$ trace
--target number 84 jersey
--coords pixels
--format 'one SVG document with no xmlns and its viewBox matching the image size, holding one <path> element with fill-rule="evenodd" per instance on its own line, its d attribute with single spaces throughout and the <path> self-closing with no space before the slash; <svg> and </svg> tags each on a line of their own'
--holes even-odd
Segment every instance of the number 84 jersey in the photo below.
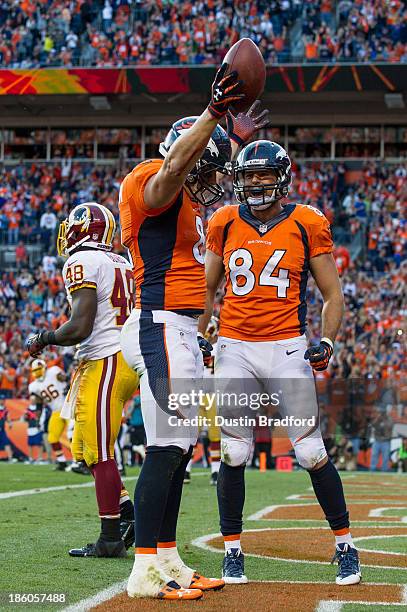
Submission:
<svg viewBox="0 0 407 612">
<path fill-rule="evenodd" d="M 130 313 L 134 302 L 134 279 L 130 263 L 124 258 L 116 254 L 95 250 L 88 249 L 74 253 L 69 257 L 64 266 L 62 272 L 69 304 L 72 305 L 73 294 L 81 288 L 91 288 L 96 290 L 97 296 L 97 310 L 92 332 L 89 337 L 80 343 L 77 357 L 82 360 L 95 360 L 104 358 L 117 353 L 120 349 L 120 335 L 121 329 Z"/>
<path fill-rule="evenodd" d="M 220 317 L 220 336 L 249 341 L 265 341 L 286 339 L 302 335 L 306 328 L 306 290 L 310 259 L 324 253 L 332 253 L 333 246 L 329 224 L 325 216 L 317 209 L 310 206 L 289 204 L 275 218 L 263 223 L 252 215 L 247 206 L 226 206 L 216 211 L 209 221 L 206 245 L 207 249 L 222 257 L 226 274 L 226 291 Z"/>
</svg>

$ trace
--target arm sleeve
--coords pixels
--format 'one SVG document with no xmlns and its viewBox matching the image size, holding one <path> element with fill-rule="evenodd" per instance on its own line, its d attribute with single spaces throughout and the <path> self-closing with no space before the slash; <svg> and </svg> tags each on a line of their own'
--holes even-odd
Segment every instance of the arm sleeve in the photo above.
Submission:
<svg viewBox="0 0 407 612">
<path fill-rule="evenodd" d="M 67 292 L 71 294 L 77 290 L 85 287 L 96 289 L 98 284 L 98 274 L 99 270 L 93 259 L 93 258 L 88 250 L 85 254 L 80 252 L 71 256 L 65 264 L 62 272 L 64 282 Z"/>
<path fill-rule="evenodd" d="M 310 258 L 323 254 L 333 252 L 333 244 L 329 222 L 323 214 L 318 211 L 318 220 L 309 225 L 310 247 Z"/>
<path fill-rule="evenodd" d="M 214 213 L 209 220 L 207 229 L 206 246 L 207 249 L 213 252 L 223 258 L 224 227 L 224 223 L 222 221 L 222 215 L 218 213 L 223 209 L 220 209 Z"/>
<path fill-rule="evenodd" d="M 126 176 L 120 188 L 119 203 L 119 208 L 125 204 L 137 210 L 147 217 L 152 216 L 158 216 L 167 210 L 174 202 L 178 195 L 174 198 L 166 205 L 162 207 L 153 209 L 145 207 L 144 194 L 145 188 L 148 182 L 161 168 L 164 162 L 159 159 L 148 160 L 139 164 L 131 173 Z"/>
</svg>

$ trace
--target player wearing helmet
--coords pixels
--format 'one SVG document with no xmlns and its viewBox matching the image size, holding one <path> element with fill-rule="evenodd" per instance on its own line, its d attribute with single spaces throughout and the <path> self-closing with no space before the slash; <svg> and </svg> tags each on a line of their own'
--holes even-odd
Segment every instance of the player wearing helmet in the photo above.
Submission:
<svg viewBox="0 0 407 612">
<path fill-rule="evenodd" d="M 222 190 L 217 181 L 217 173 L 227 173 L 231 155 L 231 146 L 227 134 L 218 124 L 233 102 L 242 97 L 237 72 L 232 72 L 225 77 L 227 67 L 225 63 L 216 74 L 209 105 L 199 117 L 188 117 L 174 123 L 160 149 L 164 159 L 145 160 L 128 174 L 121 185 L 119 203 L 123 243 L 131 252 L 137 289 L 136 308 L 123 329 L 121 345 L 126 362 L 140 374 L 141 402 L 147 439 L 146 457 L 135 490 L 136 536 L 136 550 L 134 566 L 126 588 L 130 597 L 147 596 L 178 600 L 200 598 L 203 590 L 222 588 L 223 581 L 204 578 L 183 563 L 176 548 L 176 529 L 185 471 L 197 436 L 197 428 L 167 426 L 169 386 L 178 388 L 182 379 L 202 378 L 203 361 L 197 337 L 197 318 L 204 311 L 205 289 L 204 256 L 204 231 L 199 206 L 212 204 L 222 198 Z M 181 417 L 193 416 L 197 407 L 187 406 Z"/>
<path fill-rule="evenodd" d="M 52 411 L 48 426 L 48 442 L 51 446 L 55 454 L 57 462 L 57 469 L 63 471 L 67 466 L 66 460 L 60 440 L 65 429 L 69 422 L 60 415 L 64 403 L 66 383 L 66 376 L 60 367 L 54 366 L 47 368 L 46 361 L 39 359 L 35 359 L 31 365 L 31 373 L 34 379 L 29 386 L 29 391 L 30 395 L 35 395 L 38 403 L 42 404 L 44 410 L 48 406 Z M 44 416 L 43 412 L 39 423 L 42 424 Z"/>
<path fill-rule="evenodd" d="M 96 543 L 69 552 L 73 556 L 120 557 L 127 555 L 125 545 L 120 533 L 126 533 L 126 546 L 132 545 L 133 507 L 123 486 L 114 458 L 114 445 L 120 425 L 123 406 L 138 387 L 138 376 L 124 361 L 120 348 L 120 331 L 132 308 L 134 295 L 134 281 L 130 265 L 126 259 L 111 252 L 116 227 L 114 216 L 106 207 L 90 202 L 76 206 L 59 228 L 58 249 L 60 255 L 69 256 L 63 268 L 63 277 L 71 310 L 71 319 L 54 331 L 41 331 L 27 340 L 27 348 L 34 358 L 48 345 L 71 346 L 79 344 L 78 354 L 79 364 L 72 381 L 63 412 L 66 419 L 73 415 L 75 423 L 72 445 L 72 453 L 76 461 L 86 461 L 95 479 L 96 494 L 101 522 L 101 533 Z"/>
<path fill-rule="evenodd" d="M 335 537 L 339 567 L 336 582 L 341 585 L 356 584 L 361 578 L 358 556 L 349 531 L 349 517 L 339 474 L 328 458 L 320 432 L 313 370 L 325 370 L 333 351 L 334 342 L 342 319 L 344 306 L 340 282 L 332 254 L 333 246 L 328 220 L 317 208 L 296 204 L 283 204 L 291 185 L 291 163 L 288 154 L 279 144 L 264 139 L 246 145 L 238 155 L 234 169 L 233 186 L 239 206 L 226 206 L 216 211 L 209 221 L 206 245 L 207 311 L 199 324 L 202 332 L 210 316 L 216 291 L 222 278 L 226 274 L 226 293 L 220 315 L 220 326 L 215 363 L 215 376 L 223 391 L 242 391 L 248 396 L 259 391 L 278 398 L 278 409 L 281 416 L 297 417 L 287 429 L 298 463 L 309 472 L 314 491 Z M 244 472 L 251 448 L 253 427 L 222 427 L 222 460 L 218 478 L 218 500 L 221 529 L 225 543 L 223 574 L 226 583 L 247 583 L 240 542 L 245 491 Z M 306 288 L 310 271 L 323 297 L 321 342 L 307 349 L 305 333 L 307 320 Z M 218 406 L 221 415 L 238 415 L 236 406 Z"/>
</svg>

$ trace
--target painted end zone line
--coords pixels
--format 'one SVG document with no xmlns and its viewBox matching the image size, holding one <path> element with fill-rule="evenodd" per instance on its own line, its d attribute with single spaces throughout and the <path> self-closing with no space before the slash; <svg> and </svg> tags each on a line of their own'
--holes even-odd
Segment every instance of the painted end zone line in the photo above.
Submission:
<svg viewBox="0 0 407 612">
<path fill-rule="evenodd" d="M 266 560 L 271 560 L 290 563 L 304 564 L 332 565 L 328 562 L 314 560 L 294 559 L 274 556 L 264 555 L 253 553 L 245 552 L 245 556 L 255 558 Z M 224 554 L 224 550 L 215 547 L 208 543 L 212 540 L 218 537 L 222 537 L 220 533 L 213 533 L 207 535 L 201 536 L 195 539 L 191 542 L 192 545 L 207 551 L 217 553 Z M 299 528 L 293 527 L 289 527 L 287 528 L 272 528 L 250 529 L 246 529 L 244 533 L 254 533 L 268 531 L 285 531 L 296 530 Z M 365 564 L 364 563 L 363 567 L 378 569 L 388 569 L 394 571 L 406 571 L 406 567 Z M 308 530 L 322 530 L 318 527 L 309 527 Z M 325 529 L 329 529 L 327 526 Z"/>
<path fill-rule="evenodd" d="M 106 589 L 88 598 L 82 600 L 61 610 L 61 612 L 87 612 L 98 605 L 105 602 L 122 593 L 126 590 L 127 579 L 114 584 Z M 290 584 L 318 584 L 331 585 L 333 582 L 323 581 L 313 581 L 279 580 L 253 580 L 249 584 L 271 584 L 275 583 Z M 406 587 L 402 584 L 395 583 L 391 586 L 404 586 L 402 601 L 404 603 L 390 604 L 385 605 L 396 605 L 405 606 L 406 596 Z M 388 586 L 388 583 L 363 582 L 367 586 Z M 318 612 L 335 612 L 341 608 L 327 608 L 319 609 L 318 607 Z M 320 604 L 331 603 L 354 603 L 349 601 L 339 602 L 330 602 L 321 601 Z M 134 602 L 138 601 L 135 597 Z"/>
<path fill-rule="evenodd" d="M 341 612 L 344 606 L 350 604 L 354 604 L 370 606 L 395 606 L 402 607 L 406 608 L 407 602 L 407 585 L 404 585 L 402 595 L 402 601 L 398 603 L 394 602 L 376 602 L 356 600 L 353 601 L 349 600 L 340 600 L 336 601 L 328 600 L 321 600 L 316 608 L 316 612 Z"/>
</svg>

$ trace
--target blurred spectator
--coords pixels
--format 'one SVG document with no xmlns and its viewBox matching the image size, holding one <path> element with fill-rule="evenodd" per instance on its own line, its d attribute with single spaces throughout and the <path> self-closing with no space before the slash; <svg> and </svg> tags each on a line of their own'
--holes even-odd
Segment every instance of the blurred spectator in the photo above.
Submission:
<svg viewBox="0 0 407 612">
<path fill-rule="evenodd" d="M 371 471 L 376 471 L 380 456 L 382 460 L 381 471 L 389 471 L 390 449 L 390 444 L 392 435 L 393 423 L 392 419 L 387 413 L 385 408 L 382 408 L 377 414 L 372 422 L 372 426 L 374 438 L 372 449 L 371 462 L 370 467 Z"/>
<path fill-rule="evenodd" d="M 336 342 L 336 351 L 326 376 L 397 378 L 404 373 L 405 350 L 403 341 L 406 315 L 404 289 L 407 278 L 405 217 L 406 183 L 406 164 L 387 165 L 367 162 L 352 183 L 346 183 L 347 168 L 333 163 L 297 163 L 293 162 L 294 179 L 290 201 L 313 205 L 322 210 L 331 222 L 337 241 L 335 255 L 341 272 L 346 305 L 344 320 Z M 19 201 L 20 227 L 20 243 L 42 245 L 41 264 L 28 269 L 23 260 L 17 271 L 4 272 L 0 278 L 0 366 L 14 369 L 16 373 L 12 395 L 26 396 L 29 373 L 27 356 L 23 348 L 23 340 L 37 327 L 53 329 L 66 320 L 68 313 L 65 293 L 60 272 L 62 261 L 56 257 L 55 236 L 58 223 L 66 217 L 70 208 L 84 201 L 97 201 L 106 206 L 117 216 L 117 196 L 121 179 L 126 170 L 111 166 L 99 166 L 88 163 L 37 164 L 0 167 L 0 219 L 7 218 Z M 320 334 L 321 297 L 311 278 L 307 290 L 309 333 L 311 342 L 318 341 Z M 59 359 L 67 370 L 72 360 L 72 349 L 55 350 L 50 347 L 44 355 L 49 360 Z M 367 238 L 357 261 L 351 261 L 349 240 L 360 231 Z M 367 217 L 361 221 L 357 217 L 354 204 L 356 195 L 362 193 Z M 230 182 L 225 182 L 225 196 L 218 206 L 235 202 Z M 115 250 L 123 253 L 118 232 L 114 240 Z M 49 249 L 42 239 L 43 231 L 49 232 Z M 216 315 L 222 299 L 222 288 L 217 294 Z M 3 243 L 7 241 L 7 230 L 2 235 Z M 204 211 L 208 217 L 213 208 Z"/>
<path fill-rule="evenodd" d="M 18 270 L 27 265 L 28 261 L 28 254 L 25 246 L 23 242 L 21 241 L 20 241 L 17 246 L 15 250 L 16 265 L 17 269 Z"/>
<path fill-rule="evenodd" d="M 308 0 L 305 4 L 294 0 L 253 1 L 237 0 L 199 0 L 162 2 L 154 0 L 124 1 L 102 0 L 88 1 L 34 0 L 30 2 L 2 2 L 0 6 L 0 66 L 12 68 L 32 68 L 41 66 L 76 65 L 111 66 L 165 64 L 219 64 L 229 48 L 240 38 L 249 37 L 259 45 L 266 60 L 271 63 L 284 62 L 295 59 L 305 60 L 407 61 L 405 27 L 406 6 L 399 0 L 361 0 L 357 3 L 341 2 L 338 22 L 336 18 L 336 8 L 331 0 Z M 305 45 L 301 57 L 296 50 L 294 59 L 291 52 L 290 29 L 296 24 Z M 295 35 L 292 41 L 293 48 L 297 49 Z"/>
</svg>

